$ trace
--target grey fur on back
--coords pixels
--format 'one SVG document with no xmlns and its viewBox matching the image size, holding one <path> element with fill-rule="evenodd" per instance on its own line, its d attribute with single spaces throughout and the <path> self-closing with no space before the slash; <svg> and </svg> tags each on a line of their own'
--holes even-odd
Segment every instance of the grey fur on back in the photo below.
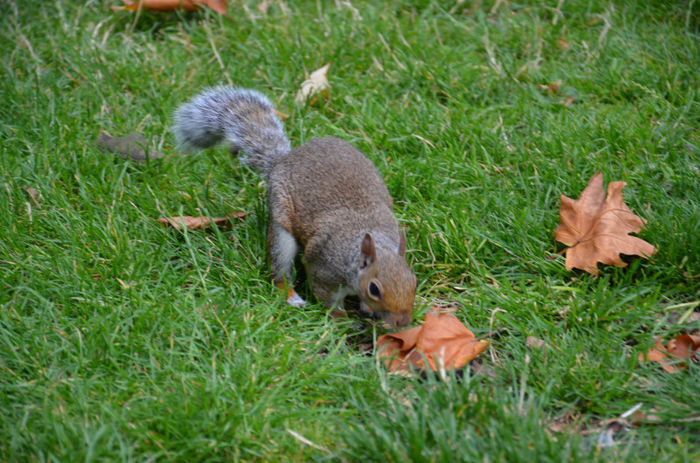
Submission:
<svg viewBox="0 0 700 463">
<path fill-rule="evenodd" d="M 290 152 L 290 143 L 283 130 L 282 124 L 275 114 L 274 109 L 269 99 L 259 92 L 252 90 L 221 86 L 205 90 L 189 102 L 180 106 L 174 114 L 174 132 L 179 145 L 189 149 L 201 149 L 210 147 L 225 141 L 230 143 L 233 150 L 242 151 L 241 161 L 260 171 L 267 177 L 275 162 Z"/>
</svg>

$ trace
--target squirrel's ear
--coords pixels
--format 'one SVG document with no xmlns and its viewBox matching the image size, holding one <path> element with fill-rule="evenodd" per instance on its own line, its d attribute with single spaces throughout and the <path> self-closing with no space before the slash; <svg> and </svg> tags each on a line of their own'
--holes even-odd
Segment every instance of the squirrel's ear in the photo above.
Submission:
<svg viewBox="0 0 700 463">
<path fill-rule="evenodd" d="M 376 258 L 376 251 L 374 242 L 370 234 L 366 233 L 361 245 L 361 250 L 363 261 L 362 269 L 371 264 Z"/>
<path fill-rule="evenodd" d="M 402 257 L 405 256 L 406 250 L 406 239 L 405 228 L 402 227 L 400 230 L 400 239 L 399 244 L 398 255 Z"/>
</svg>

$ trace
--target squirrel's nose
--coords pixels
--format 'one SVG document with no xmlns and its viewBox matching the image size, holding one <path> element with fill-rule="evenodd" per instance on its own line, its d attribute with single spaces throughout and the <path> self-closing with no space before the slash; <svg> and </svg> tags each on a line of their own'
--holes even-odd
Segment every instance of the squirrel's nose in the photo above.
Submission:
<svg viewBox="0 0 700 463">
<path fill-rule="evenodd" d="M 411 321 L 412 315 L 411 311 L 410 313 L 397 314 L 393 316 L 391 322 L 394 327 L 404 327 L 409 325 Z"/>
</svg>

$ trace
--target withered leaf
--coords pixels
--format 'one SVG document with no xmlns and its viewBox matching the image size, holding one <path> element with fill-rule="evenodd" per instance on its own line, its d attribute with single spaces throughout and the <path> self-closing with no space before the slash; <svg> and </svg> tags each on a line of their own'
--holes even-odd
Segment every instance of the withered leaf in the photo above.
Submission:
<svg viewBox="0 0 700 463">
<path fill-rule="evenodd" d="M 541 90 L 546 90 L 551 95 L 556 95 L 559 91 L 561 87 L 562 83 L 562 79 L 558 79 L 557 81 L 547 84 L 539 84 L 538 83 L 537 88 Z"/>
<path fill-rule="evenodd" d="M 140 0 L 134 1 L 128 0 L 124 0 L 125 5 L 112 7 L 114 11 L 123 10 L 128 10 L 135 11 L 141 9 L 146 9 L 156 11 L 170 11 L 179 9 L 183 9 L 189 11 L 195 11 L 204 6 L 215 12 L 222 14 L 226 13 L 228 0 Z"/>
<path fill-rule="evenodd" d="M 377 351 L 391 372 L 401 374 L 409 374 L 412 368 L 419 370 L 426 368 L 425 362 L 427 361 L 427 367 L 434 371 L 443 367 L 448 370 L 461 368 L 485 350 L 490 342 L 483 340 L 477 340 L 472 332 L 464 326 L 456 316 L 450 313 L 439 313 L 435 314 L 427 313 L 423 325 L 396 332 L 383 335 L 377 339 Z"/>
<path fill-rule="evenodd" d="M 565 106 L 569 106 L 575 101 L 575 97 L 573 96 L 568 96 L 568 97 L 560 99 L 558 103 L 563 105 Z"/>
<path fill-rule="evenodd" d="M 641 410 L 635 412 L 632 416 L 632 420 L 633 424 L 638 424 L 661 423 L 663 420 L 659 416 L 653 413 L 653 408 L 651 414 Z"/>
<path fill-rule="evenodd" d="M 313 105 L 317 100 L 318 96 L 327 97 L 330 85 L 327 79 L 327 73 L 330 67 L 330 62 L 321 68 L 311 73 L 308 79 L 303 82 L 300 89 L 297 94 L 295 100 L 299 104 L 304 104 L 308 102 L 309 105 Z"/>
<path fill-rule="evenodd" d="M 235 218 L 239 219 L 245 217 L 245 212 L 238 211 L 231 214 L 227 217 L 218 217 L 212 218 L 200 216 L 199 217 L 189 216 L 162 217 L 157 219 L 156 221 L 166 226 L 169 226 L 178 230 L 183 230 L 185 228 L 192 230 L 204 229 L 208 228 L 213 224 L 222 227 L 227 227 L 231 225 L 231 219 Z"/>
<path fill-rule="evenodd" d="M 685 363 L 694 356 L 700 355 L 700 332 L 693 334 L 681 334 L 669 342 L 666 348 L 661 342 L 661 338 L 657 339 L 656 344 L 656 348 L 652 348 L 648 352 L 639 354 L 638 358 L 640 362 L 649 361 L 653 361 L 659 363 L 668 373 L 676 373 L 685 368 Z M 678 359 L 685 361 L 678 365 Z"/>
<path fill-rule="evenodd" d="M 537 338 L 533 336 L 527 336 L 526 341 L 526 345 L 528 348 L 535 349 L 542 349 L 546 347 L 546 343 L 544 340 Z"/>
<path fill-rule="evenodd" d="M 598 275 L 597 262 L 624 268 L 627 264 L 620 259 L 620 254 L 641 256 L 648 259 L 656 250 L 651 244 L 639 238 L 629 235 L 629 233 L 638 233 L 643 227 L 645 220 L 634 214 L 623 201 L 622 190 L 626 183 L 622 181 L 611 182 L 608 186 L 607 198 L 605 197 L 602 173 L 598 173 L 591 178 L 588 185 L 581 194 L 577 201 L 562 195 L 560 212 L 561 222 L 555 232 L 555 239 L 568 246 L 566 250 L 566 269 L 578 268 L 594 275 Z"/>
<path fill-rule="evenodd" d="M 561 50 L 568 50 L 570 47 L 568 43 L 568 41 L 565 37 L 561 36 L 557 41 L 556 43 L 557 47 Z"/>
</svg>

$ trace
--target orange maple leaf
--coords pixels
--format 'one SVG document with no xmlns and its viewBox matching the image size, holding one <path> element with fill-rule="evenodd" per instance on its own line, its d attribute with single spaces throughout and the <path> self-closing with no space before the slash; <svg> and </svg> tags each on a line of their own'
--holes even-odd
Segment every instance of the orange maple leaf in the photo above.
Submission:
<svg viewBox="0 0 700 463">
<path fill-rule="evenodd" d="M 669 342 L 667 347 L 664 347 L 659 336 L 656 342 L 656 348 L 652 348 L 648 352 L 639 354 L 638 358 L 640 362 L 647 361 L 653 361 L 659 363 L 668 373 L 676 373 L 685 368 L 685 363 L 695 355 L 700 355 L 700 333 L 694 334 L 681 334 Z M 673 360 L 674 356 L 683 361 L 677 366 Z"/>
<path fill-rule="evenodd" d="M 594 275 L 598 275 L 597 262 L 624 268 L 627 264 L 621 260 L 619 254 L 636 255 L 647 258 L 657 250 L 650 243 L 628 234 L 640 232 L 646 221 L 632 212 L 623 201 L 622 190 L 626 183 L 622 181 L 609 182 L 607 198 L 603 189 L 603 173 L 597 173 L 591 179 L 577 201 L 562 195 L 560 212 L 561 222 L 555 232 L 555 239 L 568 246 L 566 251 L 566 269 L 578 268 Z"/>
<path fill-rule="evenodd" d="M 377 338 L 377 347 L 380 358 L 384 359 L 387 366 L 392 373 L 409 374 L 411 367 L 419 369 L 426 369 L 425 360 L 430 370 L 437 371 L 441 366 L 447 369 L 456 369 L 461 368 L 481 353 L 490 344 L 486 340 L 477 340 L 472 332 L 464 326 L 456 316 L 450 313 L 440 313 L 436 310 L 431 310 L 426 316 L 423 325 L 396 332 L 383 335 Z"/>
</svg>

